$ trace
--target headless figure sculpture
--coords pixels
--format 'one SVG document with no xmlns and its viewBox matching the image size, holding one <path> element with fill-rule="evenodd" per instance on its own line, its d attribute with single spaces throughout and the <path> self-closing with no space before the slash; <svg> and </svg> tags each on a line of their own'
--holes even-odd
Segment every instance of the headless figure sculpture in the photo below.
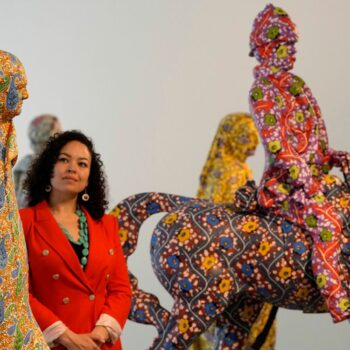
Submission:
<svg viewBox="0 0 350 350">
<path fill-rule="evenodd" d="M 0 50 L 0 171 L 0 223 L 1 227 L 0 234 L 0 349 L 32 349 L 36 350 L 49 349 L 30 310 L 28 297 L 28 271 L 26 249 L 22 228 L 19 217 L 12 177 L 12 168 L 17 158 L 17 150 L 15 130 L 11 119 L 20 113 L 23 100 L 29 97 L 26 88 L 27 81 L 23 66 L 17 58 L 9 53 Z"/>
</svg>

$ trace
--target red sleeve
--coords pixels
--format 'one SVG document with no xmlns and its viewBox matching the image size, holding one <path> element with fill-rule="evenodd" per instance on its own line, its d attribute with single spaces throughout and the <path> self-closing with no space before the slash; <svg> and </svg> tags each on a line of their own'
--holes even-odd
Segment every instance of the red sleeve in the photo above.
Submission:
<svg viewBox="0 0 350 350">
<path fill-rule="evenodd" d="M 114 241 L 115 249 L 115 256 L 116 256 L 114 273 L 112 274 L 107 287 L 107 293 L 108 295 L 104 306 L 101 313 L 105 313 L 111 316 L 117 320 L 121 327 L 123 327 L 128 317 L 131 304 L 131 292 L 127 268 L 123 253 L 119 235 L 119 230 L 116 218 L 106 214 L 105 219 L 105 224 L 109 233 Z"/>
<path fill-rule="evenodd" d="M 61 320 L 51 311 L 51 310 L 46 307 L 36 299 L 33 295 L 30 284 L 30 277 L 29 280 L 29 298 L 30 306 L 32 310 L 34 316 L 42 331 L 46 329 L 54 323 Z"/>
<path fill-rule="evenodd" d="M 37 300 L 33 294 L 31 284 L 32 272 L 30 267 L 31 263 L 30 254 L 30 235 L 32 230 L 34 219 L 34 214 L 32 208 L 26 208 L 19 211 L 22 223 L 25 239 L 26 238 L 29 269 L 29 282 L 28 280 L 29 288 L 29 302 L 34 316 L 42 331 L 43 331 L 51 325 L 56 322 L 60 320 L 53 312 Z"/>
</svg>

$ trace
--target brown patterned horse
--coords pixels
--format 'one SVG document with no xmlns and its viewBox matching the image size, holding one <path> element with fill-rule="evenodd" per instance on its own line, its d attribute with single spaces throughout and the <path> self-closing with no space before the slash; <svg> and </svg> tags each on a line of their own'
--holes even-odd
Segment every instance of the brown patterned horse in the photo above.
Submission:
<svg viewBox="0 0 350 350">
<path fill-rule="evenodd" d="M 129 197 L 118 205 L 113 212 L 118 216 L 121 237 L 126 258 L 136 249 L 139 229 L 145 219 L 155 213 L 164 212 L 168 213 L 158 224 L 151 238 L 151 256 L 153 268 L 159 280 L 173 297 L 175 302 L 171 313 L 160 306 L 157 297 L 137 289 L 137 281 L 133 276 L 134 300 L 130 318 L 138 322 L 153 324 L 157 327 L 159 334 L 149 349 L 186 349 L 197 336 L 208 328 L 213 321 L 217 320 L 219 326 L 216 349 L 242 349 L 246 343 L 246 338 L 250 328 L 256 319 L 264 302 L 289 309 L 298 309 L 307 312 L 318 313 L 327 311 L 322 298 L 319 293 L 316 283 L 323 283 L 322 278 L 316 282 L 311 269 L 311 237 L 296 226 L 257 207 L 254 188 L 251 184 L 237 191 L 235 205 L 216 205 L 207 201 L 160 193 L 145 193 Z M 349 289 L 350 273 L 350 201 L 349 186 L 332 176 L 327 176 L 325 184 L 328 198 L 338 210 L 344 222 L 344 229 L 342 237 L 342 259 L 341 263 L 344 273 L 344 286 Z M 349 307 L 347 299 L 342 307 Z M 249 349 L 258 349 L 255 344 Z"/>
</svg>

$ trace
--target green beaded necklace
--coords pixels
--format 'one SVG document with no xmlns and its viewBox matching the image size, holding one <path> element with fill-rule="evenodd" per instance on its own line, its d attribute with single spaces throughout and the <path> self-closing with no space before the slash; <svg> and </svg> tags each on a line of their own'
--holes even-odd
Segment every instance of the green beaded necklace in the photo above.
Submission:
<svg viewBox="0 0 350 350">
<path fill-rule="evenodd" d="M 67 237 L 70 242 L 77 245 L 81 245 L 83 249 L 82 248 L 82 253 L 83 257 L 80 259 L 81 267 L 84 268 L 87 263 L 87 259 L 89 254 L 89 247 L 88 230 L 88 226 L 86 217 L 84 213 L 81 209 L 80 206 L 77 206 L 76 213 L 79 218 L 79 239 L 76 241 L 74 241 L 68 230 L 63 227 L 59 225 L 61 229 Z"/>
</svg>

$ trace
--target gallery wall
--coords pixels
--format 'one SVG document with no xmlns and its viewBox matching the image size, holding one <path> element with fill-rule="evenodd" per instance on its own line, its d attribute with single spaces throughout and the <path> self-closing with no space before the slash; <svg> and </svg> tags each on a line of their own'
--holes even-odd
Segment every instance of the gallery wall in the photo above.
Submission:
<svg viewBox="0 0 350 350">
<path fill-rule="evenodd" d="M 111 207 L 130 194 L 147 191 L 160 191 L 192 196 L 196 193 L 199 175 L 220 119 L 230 112 L 248 111 L 248 92 L 253 80 L 252 70 L 257 61 L 248 56 L 251 25 L 256 15 L 265 5 L 265 1 L 209 0 L 17 0 L 13 1 L 1 1 L 1 49 L 15 53 L 24 63 L 28 75 L 30 99 L 25 102 L 22 115 L 14 121 L 17 129 L 20 158 L 30 151 L 26 133 L 30 120 L 39 114 L 47 112 L 57 115 L 65 129 L 79 129 L 92 137 L 104 161 L 109 181 Z M 328 128 L 331 147 L 349 151 L 349 80 L 350 25 L 348 19 L 350 4 L 347 0 L 282 0 L 274 4 L 285 9 L 297 24 L 300 35 L 295 73 L 303 77 L 311 87 L 320 104 Z M 277 350 L 310 349 L 343 350 L 349 348 L 350 334 L 348 322 L 334 326 L 329 315 L 305 315 L 300 312 L 280 310 L 278 316 Z M 156 221 L 152 219 L 141 229 L 139 247 L 129 262 L 130 268 L 139 278 L 141 287 L 158 295 L 164 305 L 171 309 L 171 299 L 153 275 L 148 252 L 151 232 Z M 155 329 L 128 322 L 122 336 L 125 350 L 146 349 L 155 335 Z M 260 146 L 255 156 L 248 160 L 258 182 L 261 175 L 264 161 L 263 152 Z"/>
</svg>

